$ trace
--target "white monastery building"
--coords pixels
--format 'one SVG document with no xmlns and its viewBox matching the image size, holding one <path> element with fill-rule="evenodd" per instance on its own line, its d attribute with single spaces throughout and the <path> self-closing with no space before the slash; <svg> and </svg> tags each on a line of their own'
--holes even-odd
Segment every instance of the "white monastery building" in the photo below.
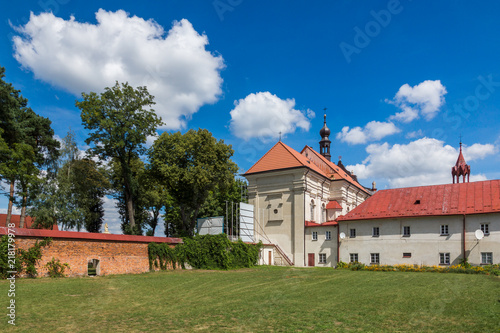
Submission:
<svg viewBox="0 0 500 333">
<path fill-rule="evenodd" d="M 348 172 L 340 160 L 337 164 L 331 162 L 329 134 L 325 116 L 324 126 L 321 130 L 320 154 L 307 145 L 300 153 L 280 141 L 276 144 L 244 174 L 248 181 L 248 193 L 249 203 L 255 206 L 255 229 L 256 241 L 262 241 L 264 245 L 261 257 L 261 264 L 335 267 L 339 261 L 386 265 L 403 264 L 434 265 L 452 265 L 460 263 L 465 257 L 473 265 L 498 263 L 500 256 L 500 180 L 483 181 L 470 183 L 464 180 L 470 176 L 470 168 L 463 158 L 461 144 L 458 160 L 452 171 L 453 183 L 448 184 L 384 190 L 377 191 L 374 182 L 370 189 L 361 185 L 353 173 Z M 464 182 L 459 182 L 461 175 Z"/>
</svg>

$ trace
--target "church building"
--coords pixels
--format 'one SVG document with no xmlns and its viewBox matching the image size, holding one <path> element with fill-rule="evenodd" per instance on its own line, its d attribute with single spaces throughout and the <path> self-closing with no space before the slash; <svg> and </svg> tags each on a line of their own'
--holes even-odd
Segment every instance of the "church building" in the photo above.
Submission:
<svg viewBox="0 0 500 333">
<path fill-rule="evenodd" d="M 248 200 L 254 207 L 256 241 L 262 241 L 264 245 L 261 256 L 261 264 L 275 265 L 314 266 L 335 267 L 339 261 L 386 265 L 403 264 L 434 265 L 455 265 L 466 259 L 474 265 L 498 263 L 500 256 L 500 180 L 485 181 L 469 183 L 470 169 L 463 156 L 461 142 L 459 156 L 456 163 L 452 168 L 452 183 L 448 184 L 383 190 L 377 191 L 373 182 L 371 189 L 361 185 L 354 174 L 346 170 L 340 159 L 337 164 L 331 162 L 329 134 L 325 116 L 324 125 L 321 130 L 320 153 L 306 145 L 300 153 L 280 141 L 276 144 L 244 174 L 248 181 Z"/>
<path fill-rule="evenodd" d="M 280 141 L 276 144 L 244 174 L 248 182 L 248 191 L 249 203 L 255 206 L 255 227 L 256 241 L 262 240 L 265 245 L 261 263 L 303 266 L 335 266 L 338 259 L 337 224 L 336 219 L 354 209 L 374 193 L 375 189 L 362 186 L 354 174 L 346 170 L 341 161 L 336 164 L 331 161 L 329 135 L 330 131 L 326 124 L 326 114 L 321 132 L 320 153 L 306 145 L 300 153 Z"/>
</svg>

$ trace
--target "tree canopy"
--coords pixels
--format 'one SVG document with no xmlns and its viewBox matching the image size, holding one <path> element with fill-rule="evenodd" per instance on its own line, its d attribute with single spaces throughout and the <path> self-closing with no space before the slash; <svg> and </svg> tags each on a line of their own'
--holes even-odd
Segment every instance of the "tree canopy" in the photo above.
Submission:
<svg viewBox="0 0 500 333">
<path fill-rule="evenodd" d="M 89 136 L 85 142 L 93 145 L 89 151 L 101 160 L 114 159 L 120 164 L 120 180 L 123 185 L 123 194 L 130 223 L 131 233 L 140 233 L 135 224 L 134 204 L 135 190 L 133 184 L 131 162 L 146 151 L 145 144 L 148 136 L 153 136 L 156 132 L 156 128 L 162 124 L 161 120 L 152 109 L 144 109 L 155 104 L 153 96 L 149 94 L 146 87 L 133 88 L 127 83 L 120 84 L 116 82 L 115 86 L 106 88 L 103 93 L 97 94 L 93 92 L 88 93 L 82 93 L 83 101 L 76 101 L 76 106 L 80 109 L 82 122 L 86 129 L 90 130 Z"/>
<path fill-rule="evenodd" d="M 193 235 L 196 219 L 203 205 L 211 193 L 217 189 L 223 191 L 234 182 L 234 177 L 238 169 L 236 164 L 231 160 L 234 151 L 230 145 L 225 144 L 223 140 L 217 141 L 208 130 L 204 129 L 190 130 L 184 134 L 179 133 L 163 133 L 155 142 L 149 152 L 152 171 L 160 184 L 165 186 L 172 200 L 172 204 L 177 207 L 181 222 L 177 231 L 181 236 L 188 236 Z"/>
</svg>

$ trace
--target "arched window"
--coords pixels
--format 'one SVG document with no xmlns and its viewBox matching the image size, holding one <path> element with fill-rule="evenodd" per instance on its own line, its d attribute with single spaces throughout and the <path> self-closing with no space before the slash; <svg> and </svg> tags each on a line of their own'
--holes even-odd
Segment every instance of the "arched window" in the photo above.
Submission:
<svg viewBox="0 0 500 333">
<path fill-rule="evenodd" d="M 314 200 L 311 200 L 310 207 L 310 219 L 311 221 L 315 221 L 315 205 Z"/>
<path fill-rule="evenodd" d="M 322 223 L 326 222 L 327 218 L 327 213 L 324 202 L 322 205 L 321 216 L 321 223 Z"/>
</svg>

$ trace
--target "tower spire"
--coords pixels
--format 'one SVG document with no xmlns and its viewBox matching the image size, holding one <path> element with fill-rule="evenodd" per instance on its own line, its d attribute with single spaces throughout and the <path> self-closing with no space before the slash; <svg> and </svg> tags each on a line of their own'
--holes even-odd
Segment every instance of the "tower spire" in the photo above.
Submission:
<svg viewBox="0 0 500 333">
<path fill-rule="evenodd" d="M 324 108 L 324 124 L 320 131 L 320 133 L 321 139 L 319 143 L 320 145 L 320 154 L 325 157 L 328 161 L 331 161 L 330 148 L 331 141 L 329 140 L 330 130 L 327 126 L 326 121 L 326 109 L 328 108 Z"/>
<path fill-rule="evenodd" d="M 467 164 L 463 156 L 462 151 L 462 145 L 461 134 L 460 137 L 460 142 L 459 155 L 456 164 L 452 167 L 451 174 L 452 172 L 453 183 L 455 183 L 455 175 L 458 183 L 460 182 L 460 176 L 463 176 L 463 181 L 465 184 L 465 178 L 467 174 L 467 182 L 469 182 L 471 170 L 470 166 Z"/>
</svg>

